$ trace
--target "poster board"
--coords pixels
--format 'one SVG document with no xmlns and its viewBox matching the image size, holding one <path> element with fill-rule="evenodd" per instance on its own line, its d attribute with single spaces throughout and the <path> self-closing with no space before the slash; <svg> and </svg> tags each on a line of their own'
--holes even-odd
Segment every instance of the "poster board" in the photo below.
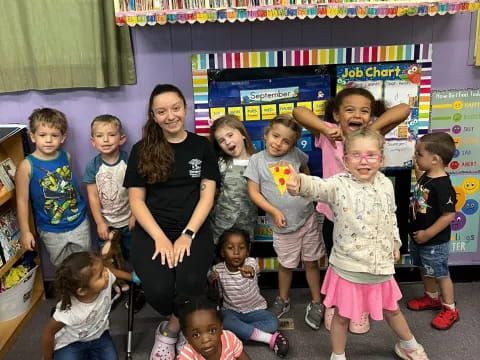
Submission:
<svg viewBox="0 0 480 360">
<path fill-rule="evenodd" d="M 480 255 L 478 239 L 480 232 L 480 218 L 479 214 L 480 192 L 480 163 L 479 159 L 480 149 L 480 90 L 474 89 L 465 89 L 461 90 L 455 90 L 433 91 L 432 97 L 431 132 L 448 132 L 454 139 L 457 147 L 454 157 L 447 167 L 449 174 L 457 195 L 457 199 L 455 219 L 452 224 L 451 249 L 451 256 L 449 260 L 451 264 L 480 264 Z"/>
</svg>

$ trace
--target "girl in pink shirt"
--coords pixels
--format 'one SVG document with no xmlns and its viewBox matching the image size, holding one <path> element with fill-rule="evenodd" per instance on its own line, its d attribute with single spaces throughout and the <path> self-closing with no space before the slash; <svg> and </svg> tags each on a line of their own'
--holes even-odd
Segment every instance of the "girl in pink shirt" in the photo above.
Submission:
<svg viewBox="0 0 480 360">
<path fill-rule="evenodd" d="M 410 106 L 406 104 L 400 104 L 386 110 L 385 105 L 382 101 L 377 101 L 369 91 L 363 88 L 355 87 L 343 89 L 333 98 L 328 101 L 325 109 L 324 122 L 311 111 L 303 107 L 296 107 L 293 112 L 294 118 L 315 136 L 315 147 L 322 149 L 322 157 L 323 179 L 346 171 L 343 161 L 344 137 L 362 127 L 368 126 L 384 135 L 406 120 L 410 113 Z M 333 218 L 331 209 L 327 204 L 319 202 L 317 206 L 317 211 L 325 215 L 322 232 L 328 256 L 333 245 Z M 368 317 L 368 313 L 364 313 L 359 323 L 351 322 L 349 328 L 352 333 L 367 333 L 370 329 Z M 325 315 L 325 327 L 329 330 L 334 311 L 326 308 Z M 373 118 L 377 119 L 372 122 Z"/>
</svg>

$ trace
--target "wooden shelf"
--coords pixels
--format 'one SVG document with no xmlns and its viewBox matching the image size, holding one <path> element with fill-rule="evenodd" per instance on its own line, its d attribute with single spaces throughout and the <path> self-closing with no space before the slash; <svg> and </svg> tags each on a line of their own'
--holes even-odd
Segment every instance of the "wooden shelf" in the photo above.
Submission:
<svg viewBox="0 0 480 360">
<path fill-rule="evenodd" d="M 16 336 L 18 336 L 20 332 L 31 317 L 44 298 L 43 280 L 40 268 L 37 269 L 31 302 L 30 306 L 25 313 L 11 320 L 0 322 L 0 359 L 4 358 L 8 351 L 15 341 Z"/>
<path fill-rule="evenodd" d="M 1 193 L 0 198 L 0 206 L 2 206 L 4 204 L 13 197 L 13 191 L 5 191 Z"/>
<path fill-rule="evenodd" d="M 24 255 L 25 251 L 23 248 L 21 248 L 14 257 L 10 258 L 6 263 L 6 264 L 1 267 L 0 270 L 0 277 L 4 275 L 12 266 L 16 261 L 17 261 Z"/>
<path fill-rule="evenodd" d="M 348 0 L 338 0 L 334 2 L 322 2 L 314 0 L 305 0 L 299 1 L 293 0 L 294 4 L 281 0 L 264 0 L 254 1 L 260 6 L 244 7 L 233 7 L 211 8 L 197 8 L 171 9 L 167 7 L 162 8 L 161 1 L 153 1 L 153 7 L 139 9 L 129 4 L 127 8 L 123 8 L 127 2 L 120 0 L 114 0 L 116 24 L 120 26 L 125 25 L 131 26 L 160 25 L 171 23 L 183 23 L 232 22 L 258 21 L 271 20 L 329 18 L 391 18 L 405 16 L 416 16 L 453 14 L 463 12 L 472 12 L 480 9 L 480 0 L 443 0 L 435 1 L 429 0 L 425 1 L 417 0 L 395 1 L 370 1 L 352 2 Z M 237 0 L 229 3 L 239 3 Z"/>
</svg>

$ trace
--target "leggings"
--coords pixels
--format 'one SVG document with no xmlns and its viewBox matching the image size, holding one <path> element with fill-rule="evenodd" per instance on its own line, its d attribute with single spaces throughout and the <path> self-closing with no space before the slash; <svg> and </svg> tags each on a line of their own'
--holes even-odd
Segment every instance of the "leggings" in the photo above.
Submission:
<svg viewBox="0 0 480 360">
<path fill-rule="evenodd" d="M 324 216 L 324 220 L 322 229 L 322 233 L 325 245 L 325 248 L 327 256 L 329 256 L 331 252 L 331 250 L 333 246 L 333 235 L 334 223 L 325 217 Z"/>
<path fill-rule="evenodd" d="M 212 263 L 214 252 L 213 238 L 207 220 L 193 239 L 190 251 L 190 256 L 184 256 L 183 262 L 178 264 L 176 268 L 170 269 L 167 264 L 162 265 L 160 255 L 155 260 L 151 260 L 155 247 L 153 239 L 148 235 L 138 223 L 132 231 L 132 242 L 131 261 L 135 271 L 141 280 L 147 302 L 157 311 L 166 317 L 174 312 L 174 301 L 177 296 L 189 297 L 204 294 L 206 287 L 207 272 Z M 174 241 L 180 236 L 181 231 L 170 231 L 162 229 L 170 240 Z"/>
</svg>

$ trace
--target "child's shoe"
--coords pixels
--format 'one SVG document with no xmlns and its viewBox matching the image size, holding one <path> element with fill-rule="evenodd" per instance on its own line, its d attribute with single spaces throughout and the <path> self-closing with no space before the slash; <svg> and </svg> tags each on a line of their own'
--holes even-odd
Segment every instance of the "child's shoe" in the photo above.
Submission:
<svg viewBox="0 0 480 360">
<path fill-rule="evenodd" d="M 311 302 L 308 305 L 306 310 L 305 321 L 312 329 L 317 330 L 320 328 L 324 315 L 325 306 L 323 304 Z"/>
<path fill-rule="evenodd" d="M 178 337 L 176 344 L 176 354 L 179 355 L 184 346 L 188 343 L 182 331 L 180 331 Z"/>
<path fill-rule="evenodd" d="M 407 302 L 407 308 L 414 311 L 439 309 L 443 306 L 442 305 L 440 297 L 439 297 L 435 299 L 432 298 L 427 294 L 425 292 L 424 296 L 419 298 L 413 299 Z"/>
<path fill-rule="evenodd" d="M 357 322 L 350 321 L 349 327 L 349 331 L 354 334 L 363 334 L 367 333 L 370 329 L 369 317 L 369 313 L 367 312 L 363 312 L 360 320 L 361 321 Z"/>
<path fill-rule="evenodd" d="M 150 360 L 175 360 L 175 345 L 177 341 L 177 337 L 171 337 L 167 336 L 159 330 L 165 325 L 166 321 L 160 323 L 155 332 L 155 342 L 150 356 Z"/>
<path fill-rule="evenodd" d="M 324 320 L 324 325 L 327 330 L 330 331 L 331 327 L 332 320 L 334 315 L 335 309 L 334 307 L 330 307 L 332 308 L 327 308 L 325 309 Z"/>
<path fill-rule="evenodd" d="M 440 330 L 446 330 L 450 328 L 455 322 L 459 320 L 459 314 L 458 310 L 454 309 L 454 310 L 451 309 L 446 306 L 443 306 L 441 310 L 434 318 L 431 323 L 432 326 Z"/>
<path fill-rule="evenodd" d="M 281 333 L 277 331 L 273 335 L 270 342 L 270 348 L 274 351 L 276 355 L 283 358 L 287 355 L 289 348 L 289 343 L 287 338 Z"/>
<path fill-rule="evenodd" d="M 290 303 L 286 301 L 279 297 L 278 296 L 275 300 L 275 301 L 271 307 L 270 306 L 269 311 L 273 313 L 277 318 L 279 318 L 289 311 L 290 311 Z"/>
<path fill-rule="evenodd" d="M 395 352 L 399 358 L 406 360 L 429 360 L 429 359 L 422 345 L 418 344 L 418 345 L 417 349 L 413 350 L 406 349 L 401 347 L 400 343 L 398 342 L 395 346 Z"/>
</svg>

